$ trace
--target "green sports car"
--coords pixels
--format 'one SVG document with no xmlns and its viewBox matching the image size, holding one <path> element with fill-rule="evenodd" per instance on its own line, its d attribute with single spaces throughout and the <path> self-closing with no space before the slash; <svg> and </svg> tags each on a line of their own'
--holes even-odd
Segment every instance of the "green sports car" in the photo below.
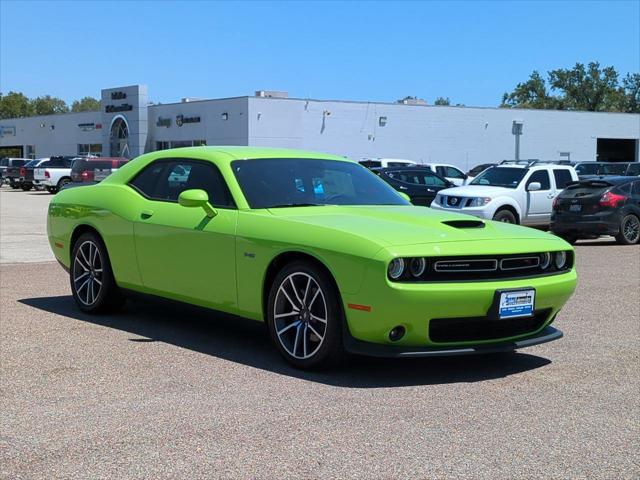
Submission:
<svg viewBox="0 0 640 480">
<path fill-rule="evenodd" d="M 121 307 L 128 291 L 142 292 L 266 322 L 275 346 L 288 361 L 299 368 L 312 368 L 337 362 L 346 353 L 396 357 L 480 353 L 512 350 L 560 338 L 562 333 L 550 325 L 577 285 L 572 246 L 550 234 L 528 228 L 412 206 L 405 197 L 361 165 L 341 157 L 293 150 L 240 147 L 196 147 L 153 152 L 136 158 L 98 184 L 61 190 L 53 199 L 48 210 L 48 239 L 57 259 L 70 274 L 71 291 L 80 309 L 92 313 Z"/>
</svg>

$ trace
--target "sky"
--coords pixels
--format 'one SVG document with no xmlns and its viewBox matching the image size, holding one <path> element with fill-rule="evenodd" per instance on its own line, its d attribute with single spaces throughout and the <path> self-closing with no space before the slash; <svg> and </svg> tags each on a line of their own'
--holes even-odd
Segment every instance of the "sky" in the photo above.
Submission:
<svg viewBox="0 0 640 480">
<path fill-rule="evenodd" d="M 164 103 L 179 101 L 182 97 L 217 98 L 250 95 L 259 89 L 288 91 L 291 97 L 391 102 L 408 95 L 421 97 L 432 103 L 439 95 L 469 106 L 497 106 L 503 94 L 528 77 L 534 69 L 544 73 L 553 69 L 571 67 L 577 62 L 599 61 L 602 66 L 613 66 L 622 74 L 640 71 L 640 1 L 443 2 L 215 2 L 163 1 L 45 2 L 0 0 L 0 92 L 19 91 L 31 97 L 49 94 L 70 101 L 86 96 L 100 97 L 100 89 L 141 83 L 149 86 L 150 101 Z"/>
</svg>

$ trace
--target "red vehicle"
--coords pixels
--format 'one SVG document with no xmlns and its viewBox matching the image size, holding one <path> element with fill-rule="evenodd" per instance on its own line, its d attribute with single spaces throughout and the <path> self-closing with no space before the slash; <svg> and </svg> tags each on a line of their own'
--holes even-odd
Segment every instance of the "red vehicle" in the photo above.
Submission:
<svg viewBox="0 0 640 480">
<path fill-rule="evenodd" d="M 96 157 L 77 160 L 73 165 L 70 175 L 73 182 L 87 182 L 96 183 L 101 181 L 114 171 L 115 171 L 130 160 L 123 157 Z"/>
</svg>

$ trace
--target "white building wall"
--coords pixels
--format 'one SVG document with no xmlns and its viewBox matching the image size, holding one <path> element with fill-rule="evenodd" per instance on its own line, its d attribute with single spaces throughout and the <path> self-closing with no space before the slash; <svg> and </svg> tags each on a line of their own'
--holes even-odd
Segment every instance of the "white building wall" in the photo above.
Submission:
<svg viewBox="0 0 640 480">
<path fill-rule="evenodd" d="M 450 163 L 466 169 L 477 164 L 515 158 L 515 137 L 511 134 L 514 119 L 524 122 L 520 150 L 520 158 L 561 159 L 559 152 L 571 152 L 571 160 L 596 160 L 597 138 L 615 138 L 638 139 L 640 135 L 640 115 L 604 113 L 457 107 L 446 107 L 290 99 L 249 98 L 249 145 L 294 147 L 328 152 L 357 159 L 364 157 L 381 157 L 404 158 L 422 162 L 436 161 Z M 380 126 L 380 117 L 386 117 L 386 126 Z"/>
</svg>

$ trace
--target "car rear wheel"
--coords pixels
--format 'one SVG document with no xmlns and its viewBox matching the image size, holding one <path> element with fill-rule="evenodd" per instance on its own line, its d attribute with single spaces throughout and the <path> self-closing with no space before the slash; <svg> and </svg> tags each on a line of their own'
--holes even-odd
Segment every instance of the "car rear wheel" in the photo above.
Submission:
<svg viewBox="0 0 640 480">
<path fill-rule="evenodd" d="M 631 245 L 639 243 L 640 239 L 640 220 L 635 214 L 628 214 L 623 217 L 620 226 L 619 234 L 615 236 L 618 243 L 626 245 Z"/>
<path fill-rule="evenodd" d="M 88 232 L 81 235 L 74 244 L 72 254 L 72 264 L 70 270 L 70 280 L 73 297 L 81 310 L 88 313 L 97 313 L 118 309 L 124 302 L 124 297 L 116 285 L 106 249 L 102 241 L 95 233 Z"/>
<path fill-rule="evenodd" d="M 24 191 L 30 191 L 32 189 L 32 185 L 22 185 L 20 188 Z"/>
<path fill-rule="evenodd" d="M 516 224 L 517 223 L 515 215 L 510 211 L 505 209 L 503 209 L 496 212 L 493 218 L 494 221 L 498 221 L 500 222 Z"/>
<path fill-rule="evenodd" d="M 55 189 L 54 188 L 54 193 L 63 189 L 67 184 L 71 182 L 71 179 L 67 177 L 66 177 L 59 180 Z"/>
<path fill-rule="evenodd" d="M 339 363 L 344 357 L 344 349 L 342 341 L 342 332 L 344 317 L 340 304 L 338 292 L 328 274 L 310 262 L 296 261 L 284 267 L 277 275 L 271 287 L 268 304 L 267 323 L 272 340 L 283 357 L 295 367 L 306 369 L 326 367 Z"/>
</svg>

